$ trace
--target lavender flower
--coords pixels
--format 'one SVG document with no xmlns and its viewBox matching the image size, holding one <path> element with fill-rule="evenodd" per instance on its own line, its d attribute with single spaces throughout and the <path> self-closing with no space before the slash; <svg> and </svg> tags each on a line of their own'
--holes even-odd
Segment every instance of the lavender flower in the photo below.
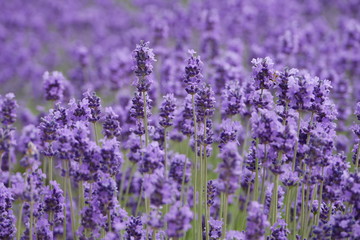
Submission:
<svg viewBox="0 0 360 240">
<path fill-rule="evenodd" d="M 103 133 L 106 138 L 110 138 L 119 137 L 121 133 L 120 122 L 119 124 L 118 116 L 113 110 L 111 107 L 109 107 L 105 109 L 105 115 L 103 118 Z"/>
<path fill-rule="evenodd" d="M 4 183 L 0 183 L 0 212 L 1 220 L 0 224 L 1 228 L 0 235 L 0 239 L 12 239 L 15 235 L 16 231 L 15 224 L 15 217 L 12 210 L 12 204 L 13 200 L 12 195 L 9 189 L 5 187 Z"/>
<path fill-rule="evenodd" d="M 149 43 L 150 42 L 147 42 L 141 41 L 140 44 L 136 45 L 136 47 L 132 54 L 134 63 L 134 67 L 133 69 L 136 76 L 138 77 L 137 88 L 139 92 L 147 92 L 149 89 L 151 82 L 147 77 L 147 76 L 151 74 L 153 69 L 152 62 L 155 61 L 155 56 L 152 49 L 148 47 Z"/>
<path fill-rule="evenodd" d="M 51 225 L 62 223 L 63 219 L 64 215 L 63 217 L 64 199 L 63 192 L 59 185 L 56 181 L 51 181 L 50 183 L 52 187 L 52 189 L 47 188 L 45 191 L 44 196 L 44 211 L 48 213 L 48 214 L 53 213 L 54 218 L 53 219 L 49 219 Z"/>
<path fill-rule="evenodd" d="M 212 240 L 216 240 L 221 239 L 222 233 L 222 228 L 223 222 L 221 221 L 216 220 L 212 218 L 209 221 L 209 227 L 210 225 L 209 234 L 209 239 Z"/>
<path fill-rule="evenodd" d="M 190 223 L 193 217 L 193 214 L 188 206 L 182 206 L 181 202 L 176 202 L 171 206 L 170 211 L 166 214 L 165 219 L 166 222 L 167 220 L 167 227 L 166 232 L 168 236 L 169 237 L 178 238 L 183 237 L 185 232 L 191 228 L 191 224 Z"/>
<path fill-rule="evenodd" d="M 88 90 L 88 92 L 84 93 L 84 97 L 87 101 L 88 102 L 88 106 L 90 109 L 90 114 L 89 121 L 95 123 L 93 122 L 97 122 L 100 118 L 101 112 L 101 99 L 97 96 L 95 92 L 91 92 L 91 94 Z"/>
<path fill-rule="evenodd" d="M 45 72 L 43 76 L 43 85 L 45 93 L 45 99 L 49 101 L 57 101 L 62 100 L 65 87 L 64 83 L 65 79 L 62 73 L 57 71 L 56 71 L 49 73 L 50 72 Z"/>
<path fill-rule="evenodd" d="M 188 94 L 193 95 L 197 93 L 198 89 L 198 87 L 203 78 L 202 74 L 202 70 L 203 64 L 200 58 L 200 56 L 195 56 L 196 52 L 193 50 L 189 50 L 190 57 L 187 61 L 187 67 L 186 65 L 185 70 L 184 83 L 186 84 L 186 88 L 185 89 Z"/>
<path fill-rule="evenodd" d="M 177 154 L 173 154 L 170 156 L 170 160 L 169 177 L 171 178 L 180 185 L 182 184 L 183 179 L 184 166 L 185 168 L 185 176 L 184 183 L 188 183 L 190 179 L 191 173 L 191 163 L 189 159 L 184 155 L 175 153 Z"/>
<path fill-rule="evenodd" d="M 18 106 L 16 101 L 15 99 L 15 95 L 12 93 L 8 93 L 4 96 L 6 97 L 1 97 L 0 104 L 0 117 L 1 123 L 5 126 L 9 126 L 16 122 L 16 115 L 15 111 Z"/>
<path fill-rule="evenodd" d="M 131 216 L 131 217 L 127 224 L 126 225 L 126 232 L 125 239 L 128 240 L 142 240 L 145 238 L 145 234 L 143 228 L 143 224 L 140 218 L 141 217 L 135 217 Z"/>
<path fill-rule="evenodd" d="M 219 156 L 223 161 L 219 164 L 216 171 L 219 175 L 218 189 L 223 192 L 230 194 L 234 193 L 239 186 L 240 175 L 241 171 L 240 166 L 240 162 L 242 161 L 241 157 L 237 151 L 237 145 L 234 143 L 228 143 L 223 147 L 221 152 Z"/>
<path fill-rule="evenodd" d="M 275 76 L 275 72 L 273 68 L 274 63 L 273 62 L 271 58 L 267 57 L 263 58 L 260 58 L 254 59 L 250 62 L 253 64 L 252 70 L 253 68 L 254 84 L 255 90 L 266 89 L 267 89 L 271 88 L 274 84 Z"/>
<path fill-rule="evenodd" d="M 160 108 L 160 118 L 161 116 L 160 123 L 159 123 L 162 127 L 166 128 L 172 126 L 172 121 L 174 118 L 174 113 L 176 105 L 175 102 L 176 99 L 175 99 L 173 94 L 166 94 L 168 95 L 164 96 L 164 100 Z"/>
<path fill-rule="evenodd" d="M 265 229 L 270 225 L 268 221 L 267 222 L 267 217 L 263 212 L 263 205 L 257 202 L 254 201 L 249 204 L 248 211 L 247 222 L 246 235 L 246 239 L 251 240 L 264 240 L 265 238 Z"/>
<path fill-rule="evenodd" d="M 201 122 L 204 118 L 208 118 L 213 116 L 215 109 L 215 100 L 214 93 L 209 85 L 205 85 L 200 88 L 197 93 L 195 100 L 195 105 L 197 116 L 197 121 Z"/>
<path fill-rule="evenodd" d="M 162 168 L 164 163 L 164 152 L 160 149 L 159 145 L 154 142 L 154 143 L 149 144 L 149 146 L 143 150 L 143 154 L 142 158 L 140 162 L 140 172 L 143 173 L 151 173 L 158 169 Z"/>
</svg>

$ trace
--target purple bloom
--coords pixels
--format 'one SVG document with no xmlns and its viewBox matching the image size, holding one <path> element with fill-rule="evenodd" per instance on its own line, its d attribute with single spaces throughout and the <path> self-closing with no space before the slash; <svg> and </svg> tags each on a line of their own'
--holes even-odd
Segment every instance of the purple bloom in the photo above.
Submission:
<svg viewBox="0 0 360 240">
<path fill-rule="evenodd" d="M 297 110 L 310 110 L 310 109 L 312 105 L 312 99 L 314 99 L 314 87 L 315 89 L 317 79 L 316 78 L 312 78 L 308 73 L 304 72 L 302 73 L 301 73 L 296 77 L 289 78 L 288 83 L 289 90 L 288 91 L 288 98 L 290 99 L 289 106 Z"/>
<path fill-rule="evenodd" d="M 150 144 L 142 151 L 144 153 L 140 162 L 140 172 L 143 173 L 151 173 L 158 169 L 162 168 L 164 163 L 164 154 L 163 150 L 160 149 L 159 145 L 155 142 L 154 142 Z"/>
<path fill-rule="evenodd" d="M 195 105 L 197 116 L 197 120 L 198 122 L 202 122 L 204 118 L 209 118 L 213 116 L 215 109 L 215 100 L 214 93 L 209 85 L 203 85 L 199 90 L 196 95 L 195 101 Z"/>
<path fill-rule="evenodd" d="M 123 160 L 121 156 L 121 154 L 119 150 L 119 142 L 115 139 L 111 139 L 109 140 L 102 140 L 102 146 L 100 152 L 101 158 L 100 163 L 100 167 L 103 172 L 106 172 L 113 176 L 120 172 Z"/>
<path fill-rule="evenodd" d="M 12 204 L 13 200 L 12 195 L 9 189 L 5 187 L 3 183 L 0 183 L 0 220 L 1 218 L 0 224 L 1 228 L 0 235 L 0 239 L 12 239 L 15 235 L 16 231 L 15 224 L 15 217 L 12 210 Z"/>
<path fill-rule="evenodd" d="M 90 112 L 89 121 L 95 123 L 93 122 L 97 122 L 100 118 L 101 110 L 101 101 L 100 97 L 97 96 L 95 92 L 91 92 L 87 91 L 89 92 L 84 93 L 84 98 L 87 100 L 88 104 L 89 109 L 90 107 Z"/>
<path fill-rule="evenodd" d="M 62 73 L 60 72 L 55 71 L 50 73 L 46 71 L 43 75 L 43 85 L 45 93 L 45 99 L 49 101 L 55 101 L 62 100 L 64 91 L 65 89 L 65 84 L 64 86 L 65 79 Z"/>
<path fill-rule="evenodd" d="M 179 194 L 178 189 L 178 184 L 171 179 L 166 179 L 163 174 L 163 172 L 158 170 L 153 173 L 154 174 L 149 175 L 145 175 L 143 185 L 144 191 L 144 195 L 146 198 L 150 198 L 150 203 L 157 208 L 165 204 L 170 204 L 174 202 Z"/>
<path fill-rule="evenodd" d="M 212 240 L 216 240 L 221 239 L 222 233 L 222 228 L 223 222 L 221 221 L 216 220 L 212 218 L 210 218 L 209 223 L 210 228 L 209 231 L 209 239 Z"/>
<path fill-rule="evenodd" d="M 225 88 L 222 92 L 222 112 L 224 115 L 231 116 L 243 113 L 245 110 L 245 104 L 243 98 L 243 91 L 238 80 L 232 80 L 227 82 L 226 81 Z"/>
<path fill-rule="evenodd" d="M 51 181 L 50 183 L 52 187 L 52 189 L 47 188 L 44 193 L 44 211 L 48 213 L 49 215 L 51 211 L 54 215 L 54 219 L 49 219 L 49 221 L 54 221 L 49 223 L 52 225 L 56 225 L 54 224 L 62 223 L 63 219 L 63 215 L 64 201 L 63 192 L 59 185 L 56 181 Z"/>
<path fill-rule="evenodd" d="M 169 238 L 180 238 L 184 236 L 185 232 L 191 228 L 191 223 L 193 216 L 193 214 L 188 206 L 182 206 L 181 202 L 176 202 L 171 206 L 170 211 L 166 214 L 165 219 L 166 222 L 167 220 L 167 227 L 166 232 Z"/>
<path fill-rule="evenodd" d="M 109 107 L 105 109 L 105 115 L 103 118 L 103 133 L 105 137 L 110 139 L 111 138 L 118 137 L 122 134 L 121 133 L 120 123 L 118 119 L 118 115 L 115 113 L 111 107 Z"/>
<path fill-rule="evenodd" d="M 249 240 L 264 240 L 265 238 L 265 232 L 266 228 L 270 226 L 269 222 L 267 221 L 267 217 L 263 212 L 263 205 L 257 202 L 254 201 L 249 204 L 249 206 L 247 210 L 248 214 L 247 218 L 246 239 Z"/>
<path fill-rule="evenodd" d="M 290 232 L 287 228 L 287 225 L 284 220 L 281 219 L 271 227 L 271 236 L 266 240 L 287 240 Z"/>
<path fill-rule="evenodd" d="M 261 144 L 265 144 L 270 143 L 276 141 L 279 136 L 283 131 L 284 127 L 279 120 L 279 116 L 273 111 L 264 109 L 259 109 L 259 112 L 253 112 L 251 119 L 251 124 L 253 132 L 253 136 L 254 138 L 258 138 Z"/>
<path fill-rule="evenodd" d="M 143 224 L 140 218 L 141 217 L 135 217 L 131 216 L 131 217 L 126 225 L 126 232 L 125 239 L 128 240 L 141 240 L 145 239 L 145 233 L 143 229 Z"/>
<path fill-rule="evenodd" d="M 170 156 L 170 160 L 169 177 L 171 178 L 180 185 L 182 184 L 183 179 L 184 167 L 185 169 L 185 175 L 184 182 L 187 183 L 190 181 L 191 173 L 191 161 L 186 156 L 182 154 L 175 153 Z M 185 168 L 185 164 L 186 162 L 186 166 Z"/>
<path fill-rule="evenodd" d="M 202 70 L 203 64 L 200 58 L 200 56 L 195 56 L 196 52 L 193 50 L 189 50 L 190 57 L 187 61 L 187 66 L 186 64 L 185 70 L 184 83 L 186 84 L 186 88 L 185 89 L 188 94 L 194 95 L 198 90 L 199 85 L 202 80 L 203 76 L 202 75 Z"/>
<path fill-rule="evenodd" d="M 271 58 L 267 57 L 263 58 L 260 58 L 254 59 L 250 62 L 253 64 L 252 71 L 253 69 L 254 84 L 255 90 L 266 89 L 270 89 L 274 84 L 276 76 L 273 67 L 274 64 Z"/>
<path fill-rule="evenodd" d="M 36 223 L 36 233 L 37 239 L 52 240 L 53 238 L 53 233 L 50 229 L 50 225 L 49 221 L 45 217 L 41 217 Z"/>
<path fill-rule="evenodd" d="M 133 69 L 135 74 L 138 78 L 137 83 L 137 88 L 139 92 L 147 92 L 149 89 L 151 82 L 147 77 L 147 76 L 151 74 L 153 69 L 152 62 L 155 61 L 155 56 L 152 49 L 148 47 L 149 43 L 150 42 L 147 42 L 141 41 L 140 44 L 137 44 L 135 49 L 132 54 L 134 63 L 134 67 Z"/>
<path fill-rule="evenodd" d="M 240 175 L 241 171 L 240 165 L 242 160 L 238 152 L 236 143 L 229 143 L 224 145 L 219 156 L 223 161 L 217 166 L 216 172 L 219 173 L 218 189 L 223 192 L 230 194 L 234 193 L 239 186 Z"/>
<path fill-rule="evenodd" d="M 176 106 L 175 102 L 176 100 L 173 94 L 168 94 L 162 99 L 164 99 L 160 108 L 160 118 L 161 116 L 160 123 L 159 123 L 162 127 L 166 128 L 172 126 L 173 123 L 172 122 L 174 118 L 174 113 Z"/>
<path fill-rule="evenodd" d="M 15 111 L 18 106 L 16 101 L 15 99 L 15 95 L 12 93 L 7 93 L 5 96 L 5 97 L 0 96 L 1 97 L 0 102 L 0 119 L 2 124 L 6 126 L 12 125 L 16 120 L 16 115 Z"/>
</svg>

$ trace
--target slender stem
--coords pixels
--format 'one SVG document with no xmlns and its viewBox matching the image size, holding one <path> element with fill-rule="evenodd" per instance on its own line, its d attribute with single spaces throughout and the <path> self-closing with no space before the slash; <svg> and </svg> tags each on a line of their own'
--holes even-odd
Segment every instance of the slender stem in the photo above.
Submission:
<svg viewBox="0 0 360 240">
<path fill-rule="evenodd" d="M 63 238 L 64 240 L 67 239 L 67 208 L 65 203 L 64 208 L 64 214 L 63 231 Z M 67 181 L 66 177 L 67 176 L 63 177 L 64 196 L 65 202 L 66 204 L 67 194 Z M 66 170 L 65 164 L 66 166 L 66 163 L 67 162 L 63 161 L 63 166 Z"/>
<path fill-rule="evenodd" d="M 291 186 L 289 186 L 286 194 L 287 195 L 286 197 L 285 214 L 285 222 L 286 222 L 289 227 L 290 225 L 290 216 L 291 204 L 291 200 L 293 189 L 293 187 Z"/>
<path fill-rule="evenodd" d="M 97 123 L 95 122 L 93 122 L 93 126 L 95 138 L 96 145 L 99 145 L 98 140 L 99 140 L 97 128 Z"/>
<path fill-rule="evenodd" d="M 22 217 L 23 207 L 24 203 L 21 203 L 19 211 L 17 226 L 17 240 L 20 240 L 21 233 Z"/>
<path fill-rule="evenodd" d="M 295 198 L 294 205 L 293 218 L 294 216 L 293 223 L 293 230 L 292 235 L 293 233 L 293 238 L 294 240 L 296 239 L 297 227 L 297 206 L 298 190 L 298 183 L 295 188 Z"/>
<path fill-rule="evenodd" d="M 48 168 L 49 172 L 49 184 L 53 179 L 53 157 L 51 157 L 53 156 L 49 157 L 49 170 Z M 52 186 L 50 183 L 50 187 L 52 190 Z"/>
<path fill-rule="evenodd" d="M 297 135 L 298 141 L 296 141 L 295 146 L 293 158 L 292 163 L 292 171 L 294 172 L 296 164 L 296 160 L 298 148 L 299 140 L 300 131 L 301 117 L 301 113 L 299 110 L 298 113 L 299 117 L 298 115 L 297 128 Z"/>
<path fill-rule="evenodd" d="M 226 193 L 224 193 L 224 205 L 223 220 L 224 224 L 223 225 L 223 235 L 221 236 L 225 236 L 226 231 L 227 227 L 227 223 L 228 211 L 228 194 Z"/>
<path fill-rule="evenodd" d="M 359 141 L 356 155 L 355 166 L 355 172 L 357 173 L 359 170 L 359 165 L 360 151 L 360 143 Z"/>
<path fill-rule="evenodd" d="M 263 164 L 263 171 L 261 187 L 261 194 L 260 192 L 261 198 L 261 204 L 264 204 L 265 200 L 266 192 L 265 194 L 265 189 L 266 173 L 266 168 Z M 267 145 L 265 142 L 264 147 L 264 157 L 263 162 L 266 162 L 267 160 Z"/>
<path fill-rule="evenodd" d="M 34 202 L 33 201 L 33 192 L 32 187 L 33 189 L 33 182 L 31 177 L 30 179 L 30 240 L 34 239 L 33 238 L 33 226 L 34 222 L 33 209 Z"/>
<path fill-rule="evenodd" d="M 145 145 L 147 148 L 149 141 L 148 127 L 147 110 L 147 105 L 146 96 L 146 92 L 142 92 L 143 97 L 144 111 L 144 117 L 143 121 L 145 130 Z"/>
<path fill-rule="evenodd" d="M 132 179 L 135 171 L 134 170 L 134 169 L 136 165 L 134 163 L 133 166 L 131 168 L 129 179 L 129 181 L 126 189 L 124 202 L 123 205 L 125 208 L 126 206 L 126 205 L 128 201 L 129 196 L 129 192 L 131 185 Z"/>
<path fill-rule="evenodd" d="M 167 178 L 168 170 L 167 155 L 167 130 L 166 132 L 167 128 L 164 128 L 164 177 Z"/>
<path fill-rule="evenodd" d="M 184 197 L 185 192 L 184 194 L 185 188 L 185 184 L 187 165 L 187 158 L 186 156 L 185 161 L 183 168 L 182 182 L 181 187 L 181 197 L 180 195 L 181 201 L 184 205 L 185 204 L 185 200 L 184 202 L 185 196 Z M 189 149 L 189 147 L 187 147 L 187 152 Z M 188 154 L 185 155 L 188 156 Z"/>
<path fill-rule="evenodd" d="M 194 196 L 194 211 L 196 214 L 198 210 L 196 205 L 197 205 L 196 201 L 197 199 L 198 185 L 197 187 L 198 175 L 198 169 L 197 171 L 198 165 L 198 158 L 197 154 L 198 148 L 197 129 L 197 121 L 195 107 L 195 95 L 193 94 L 191 94 L 192 100 L 192 109 L 193 117 L 194 131 L 195 151 L 194 149 L 195 155 L 195 177 Z M 198 232 L 198 228 L 197 223 L 202 220 L 200 219 L 199 218 L 197 222 L 196 220 L 194 221 L 195 227 L 195 236 L 197 236 L 196 233 L 197 230 Z"/>
<path fill-rule="evenodd" d="M 317 213 L 315 219 L 315 226 L 317 226 L 319 222 L 319 218 L 320 214 L 322 201 L 323 187 L 324 183 L 322 179 L 324 174 L 324 167 L 322 167 L 321 170 L 321 179 L 319 194 L 318 206 Z"/>
<path fill-rule="evenodd" d="M 271 217 L 270 220 L 271 227 L 277 220 L 277 216 L 278 198 L 278 189 L 279 183 L 278 178 L 279 180 L 279 175 L 275 173 L 274 184 L 272 199 L 270 213 Z"/>
<path fill-rule="evenodd" d="M 67 182 L 68 186 L 68 191 L 70 204 L 71 218 L 71 223 L 72 229 L 73 239 L 77 239 L 75 232 L 76 232 L 76 227 L 75 221 L 76 223 L 74 208 L 73 203 L 73 199 L 72 190 L 71 181 L 69 175 L 69 166 L 70 162 L 68 160 L 67 164 L 68 162 L 66 173 Z"/>
<path fill-rule="evenodd" d="M 140 205 L 142 199 L 143 191 L 143 187 L 141 187 L 140 191 L 140 195 L 139 195 L 137 204 L 135 212 L 135 216 L 137 216 L 139 211 Z"/>
<path fill-rule="evenodd" d="M 258 190 L 259 186 L 259 172 L 258 167 L 259 169 L 259 164 L 258 160 L 259 161 L 257 157 L 255 157 L 255 174 L 254 191 L 253 200 L 257 201 L 258 200 L 259 188 Z M 258 141 L 260 140 L 256 139 L 256 149 L 258 146 Z"/>
</svg>

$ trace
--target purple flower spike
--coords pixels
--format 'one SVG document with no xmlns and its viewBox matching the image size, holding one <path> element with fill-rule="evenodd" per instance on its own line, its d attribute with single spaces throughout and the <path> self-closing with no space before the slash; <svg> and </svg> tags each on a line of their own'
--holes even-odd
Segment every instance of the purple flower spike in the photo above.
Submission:
<svg viewBox="0 0 360 240">
<path fill-rule="evenodd" d="M 252 70 L 253 69 L 254 84 L 255 90 L 266 89 L 270 89 L 273 85 L 274 87 L 275 79 L 275 72 L 273 68 L 274 63 L 273 62 L 271 58 L 267 57 L 263 58 L 260 58 L 254 59 L 250 62 L 253 64 Z"/>
<path fill-rule="evenodd" d="M 166 214 L 165 219 L 167 223 L 167 227 L 166 232 L 169 238 L 180 238 L 184 236 L 185 232 L 191 228 L 191 223 L 193 216 L 193 214 L 188 206 L 182 206 L 182 202 L 176 202 L 175 204 L 171 206 L 170 211 Z"/>
<path fill-rule="evenodd" d="M 57 101 L 62 100 L 64 91 L 65 89 L 65 78 L 61 72 L 56 71 L 49 73 L 50 72 L 45 72 L 43 76 L 43 85 L 45 93 L 45 99 L 49 101 Z"/>
<path fill-rule="evenodd" d="M 201 82 L 203 77 L 202 74 L 202 70 L 203 64 L 200 58 L 200 56 L 196 56 L 196 52 L 193 50 L 189 50 L 190 57 L 187 61 L 187 66 L 186 64 L 185 70 L 184 83 L 186 84 L 186 88 L 185 89 L 188 94 L 194 95 L 198 91 L 199 85 Z"/>
<path fill-rule="evenodd" d="M 1 97 L 0 104 L 0 119 L 2 124 L 6 126 L 12 125 L 16 120 L 16 115 L 15 111 L 18 106 L 16 101 L 15 99 L 15 95 L 12 93 L 8 93 L 4 96 L 6 97 Z"/>
<path fill-rule="evenodd" d="M 1 230 L 0 233 L 0 239 L 12 239 L 15 235 L 16 231 L 15 224 L 15 217 L 12 210 L 12 204 L 13 200 L 12 195 L 9 189 L 5 187 L 3 183 L 0 183 L 0 221 Z"/>
<path fill-rule="evenodd" d="M 269 222 L 267 220 L 267 216 L 264 214 L 263 209 L 263 205 L 257 202 L 254 201 L 249 204 L 248 210 L 246 234 L 246 239 L 249 240 L 264 240 L 265 238 L 265 232 L 266 228 L 270 226 Z"/>
</svg>

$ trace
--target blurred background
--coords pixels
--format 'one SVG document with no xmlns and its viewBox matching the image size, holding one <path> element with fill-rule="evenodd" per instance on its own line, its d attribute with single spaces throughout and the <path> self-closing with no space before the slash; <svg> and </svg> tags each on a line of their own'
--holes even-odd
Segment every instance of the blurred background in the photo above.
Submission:
<svg viewBox="0 0 360 240">
<path fill-rule="evenodd" d="M 360 30 L 360 0 L 319 1 L 307 0 L 231 0 L 215 1 L 123 0 L 65 0 L 59 1 L 37 0 L 13 0 L 0 2 L 0 79 L 1 85 L 0 94 L 14 91 L 21 106 L 34 106 L 43 98 L 42 77 L 45 71 L 61 71 L 67 79 L 66 94 L 68 98 L 81 96 L 82 92 L 88 89 L 94 90 L 102 96 L 112 98 L 124 91 L 131 91 L 133 81 L 131 52 L 141 39 L 149 42 L 156 55 L 154 94 L 160 95 L 171 91 L 178 95 L 184 95 L 185 91 L 180 87 L 188 49 L 194 49 L 202 58 L 206 65 L 204 70 L 208 82 L 213 83 L 218 95 L 227 78 L 237 78 L 241 81 L 248 76 L 251 58 L 271 56 L 277 66 L 304 69 L 317 76 L 331 80 L 333 84 L 335 102 L 342 104 L 340 114 L 348 114 L 347 106 L 353 109 L 354 105 L 348 104 L 359 99 L 359 92 Z"/>
</svg>

